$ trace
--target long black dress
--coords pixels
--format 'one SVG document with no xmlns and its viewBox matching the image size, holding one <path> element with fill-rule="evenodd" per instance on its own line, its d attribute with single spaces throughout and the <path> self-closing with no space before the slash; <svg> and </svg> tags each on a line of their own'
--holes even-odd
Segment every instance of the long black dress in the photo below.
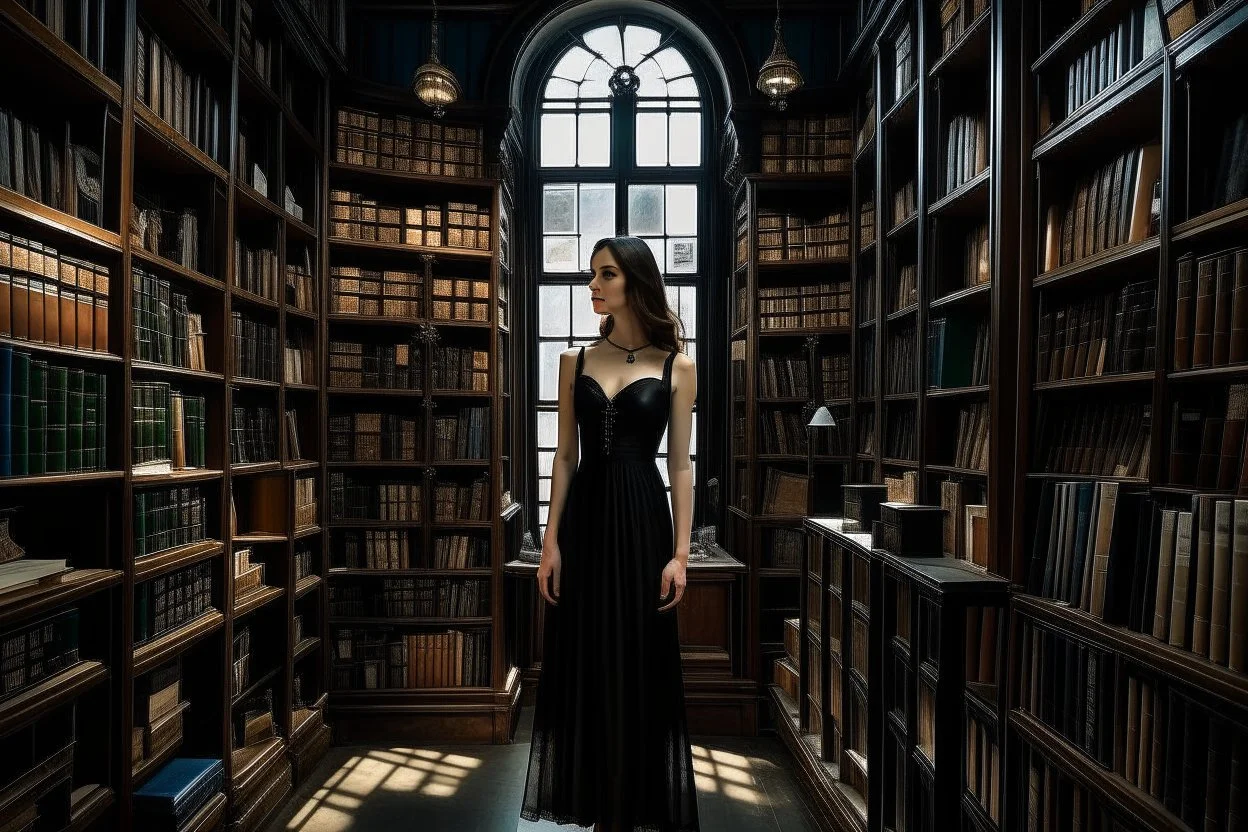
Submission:
<svg viewBox="0 0 1248 832">
<path fill-rule="evenodd" d="M 581 439 L 581 461 L 570 482 L 557 533 L 561 556 L 559 604 L 546 606 L 543 664 L 538 686 L 522 818 L 591 827 L 596 821 L 621 832 L 686 832 L 699 829 L 691 750 L 686 722 L 675 607 L 659 613 L 662 570 L 674 554 L 673 520 L 655 457 L 670 415 L 672 352 L 666 360 L 662 378 L 644 377 L 629 383 L 611 400 L 593 377 L 582 373 L 584 347 L 577 359 L 573 401 Z"/>
</svg>

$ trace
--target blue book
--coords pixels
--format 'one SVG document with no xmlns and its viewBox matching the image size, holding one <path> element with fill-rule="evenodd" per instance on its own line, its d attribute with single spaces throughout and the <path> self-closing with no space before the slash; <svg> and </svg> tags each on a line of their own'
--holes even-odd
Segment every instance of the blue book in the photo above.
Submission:
<svg viewBox="0 0 1248 832">
<path fill-rule="evenodd" d="M 134 802 L 136 814 L 153 821 L 160 820 L 173 821 L 169 828 L 174 829 L 201 807 L 208 798 L 222 788 L 224 777 L 223 763 L 220 759 L 179 757 L 171 760 L 134 793 Z"/>
</svg>

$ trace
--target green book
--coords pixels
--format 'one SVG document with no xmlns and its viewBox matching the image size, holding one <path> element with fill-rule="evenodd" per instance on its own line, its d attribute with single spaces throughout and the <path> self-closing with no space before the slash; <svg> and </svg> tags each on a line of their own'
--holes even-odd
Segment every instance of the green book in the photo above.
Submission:
<svg viewBox="0 0 1248 832">
<path fill-rule="evenodd" d="M 84 370 L 72 368 L 67 371 L 66 468 L 69 472 L 82 471 L 83 461 Z"/>
<path fill-rule="evenodd" d="M 161 383 L 155 391 L 155 398 L 153 405 L 154 446 L 157 450 L 158 459 L 172 459 L 170 451 L 171 423 L 171 391 L 168 384 Z"/>
<path fill-rule="evenodd" d="M 14 351 L 13 356 L 10 407 L 10 420 L 12 436 L 11 445 L 11 471 L 14 476 L 28 475 L 30 379 L 31 356 L 28 352 Z"/>
<path fill-rule="evenodd" d="M 86 470 L 97 470 L 100 468 L 96 451 L 98 443 L 99 389 L 102 379 L 97 373 L 84 373 L 82 436 L 82 467 Z"/>
<path fill-rule="evenodd" d="M 48 378 L 47 465 L 47 473 L 67 472 L 67 463 L 68 385 L 68 370 L 64 367 L 50 367 Z"/>
<path fill-rule="evenodd" d="M 47 470 L 47 435 L 46 431 L 48 415 L 47 386 L 48 366 L 46 361 L 36 360 L 31 362 L 30 369 L 29 443 L 28 465 L 29 473 L 33 475 L 44 474 Z"/>
<path fill-rule="evenodd" d="M 146 545 L 147 541 L 146 521 L 147 517 L 147 492 L 139 492 L 135 494 L 134 525 L 135 558 L 139 559 L 148 554 Z"/>
<path fill-rule="evenodd" d="M 108 468 L 107 449 L 107 395 L 106 376 L 98 373 L 98 397 L 97 420 L 98 424 L 97 437 L 97 468 L 103 470 Z"/>
</svg>

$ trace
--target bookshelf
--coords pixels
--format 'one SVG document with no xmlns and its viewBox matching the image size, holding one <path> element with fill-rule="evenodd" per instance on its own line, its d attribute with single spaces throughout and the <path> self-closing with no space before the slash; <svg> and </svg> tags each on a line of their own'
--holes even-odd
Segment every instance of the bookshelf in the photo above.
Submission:
<svg viewBox="0 0 1248 832">
<path fill-rule="evenodd" d="M 514 729 L 520 682 L 503 625 L 503 556 L 507 517 L 513 517 L 511 458 L 503 451 L 512 438 L 511 369 L 512 206 L 509 187 L 484 158 L 485 123 L 432 121 L 408 100 L 363 88 L 345 93 L 334 103 L 330 179 L 326 470 L 329 478 L 329 703 L 338 739 L 459 736 L 486 742 L 509 741 Z"/>
<path fill-rule="evenodd" d="M 23 419 L 5 426 L 5 464 L 3 512 L 27 558 L 66 558 L 73 569 L 56 580 L 0 594 L 0 628 L 11 634 L 40 621 L 76 623 L 56 674 L 0 700 L 0 740 L 19 788 L 6 792 L 6 818 L 34 812 L 48 829 L 128 828 L 146 824 L 137 794 L 175 756 L 220 759 L 219 783 L 184 828 L 258 829 L 325 750 L 330 732 L 324 720 L 324 534 L 316 511 L 324 503 L 319 336 L 324 309 L 287 293 L 285 264 L 305 265 L 304 289 L 319 281 L 325 237 L 327 91 L 330 66 L 343 66 L 329 3 L 68 0 L 63 4 L 4 3 L 0 8 L 3 61 L 50 82 L 7 91 L 0 200 L 5 308 L 1 349 L 12 370 L 4 378 L 6 421 L 20 389 Z M 14 116 L 23 123 L 23 177 L 16 178 Z M 257 633 L 241 664 L 234 661 L 235 638 Z M 283 417 L 288 409 L 304 440 L 299 453 Z M 266 183 L 242 162 L 241 153 L 260 163 Z M 62 749 L 46 759 L 30 757 L 31 749 Z M 288 337 L 296 360 L 284 362 Z M 230 507 L 243 508 L 234 527 Z"/>
<path fill-rule="evenodd" d="M 1245 4 L 1162 3 L 1024 4 L 1022 148 L 1031 165 L 1022 192 L 1021 343 L 1033 345 L 1019 354 L 1020 449 L 1029 463 L 1015 474 L 1013 650 L 1008 719 L 1012 738 L 1009 812 L 1038 813 L 1047 828 L 1078 821 L 1069 806 L 1041 807 L 1034 789 L 1068 788 L 1078 793 L 1085 818 L 1109 818 L 1146 829 L 1214 828 L 1234 821 L 1235 808 L 1217 790 L 1235 787 L 1223 772 L 1242 756 L 1248 694 L 1231 591 L 1241 440 L 1235 429 L 1240 376 L 1231 358 L 1231 299 L 1220 300 L 1218 285 L 1234 289 L 1236 233 L 1243 230 L 1243 163 L 1229 153 L 1245 103 L 1238 94 L 1213 106 L 1212 91 L 1245 43 Z M 1117 409 L 1129 438 L 1062 441 L 1052 429 L 1074 418 L 1077 431 Z M 1104 340 L 1119 362 L 1067 373 Z M 1097 208 L 1051 229 L 1081 202 L 1096 177 Z M 1078 305 L 1084 297 L 1112 308 L 1114 327 Z M 1071 88 L 1066 77 L 1086 68 L 1087 81 Z M 1113 186 L 1116 167 L 1130 171 L 1122 186 Z M 1074 228 L 1091 228 L 1076 251 Z M 1058 543 L 1057 531 L 1070 529 L 1076 540 Z M 1114 64 L 1097 60 L 1098 50 L 1115 55 Z"/>
<path fill-rule="evenodd" d="M 821 511 L 835 503 L 851 457 L 847 440 L 851 416 L 853 319 L 850 258 L 851 118 L 847 111 L 812 110 L 782 118 L 764 117 L 759 134 L 759 172 L 742 175 L 733 192 L 735 238 L 731 293 L 735 309 L 730 342 L 731 402 L 733 425 L 731 491 L 726 549 L 748 567 L 745 677 L 755 679 L 761 691 L 771 677 L 773 660 L 784 654 L 784 620 L 798 613 L 803 519 L 813 504 Z M 808 469 L 806 423 L 820 404 L 826 404 L 839 423 L 829 438 L 817 437 Z"/>
</svg>

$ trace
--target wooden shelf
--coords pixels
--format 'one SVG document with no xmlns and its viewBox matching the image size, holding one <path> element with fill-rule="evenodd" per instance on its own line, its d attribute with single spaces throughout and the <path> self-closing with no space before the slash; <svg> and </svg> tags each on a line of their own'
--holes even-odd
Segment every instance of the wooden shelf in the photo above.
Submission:
<svg viewBox="0 0 1248 832">
<path fill-rule="evenodd" d="M 47 610 L 77 602 L 90 595 L 120 585 L 123 573 L 119 570 L 86 568 L 72 570 L 60 576 L 58 580 L 0 594 L 0 627 L 6 628 L 19 620 L 28 619 Z"/>
<path fill-rule="evenodd" d="M 890 323 L 902 320 L 911 316 L 916 316 L 919 308 L 917 303 L 890 313 L 886 316 L 885 320 Z"/>
<path fill-rule="evenodd" d="M 383 397 L 419 397 L 424 395 L 424 391 L 417 389 L 396 389 L 328 387 L 326 392 L 331 395 Z"/>
<path fill-rule="evenodd" d="M 989 472 L 985 470 L 965 468 L 949 465 L 941 465 L 928 463 L 924 467 L 930 473 L 935 473 L 965 477 L 972 477 L 984 479 L 988 478 Z"/>
<path fill-rule="evenodd" d="M 317 574 L 308 575 L 296 582 L 294 590 L 294 596 L 296 600 L 302 597 L 322 584 L 322 578 Z"/>
<path fill-rule="evenodd" d="M 314 244 L 318 239 L 318 231 L 306 222 L 295 217 L 283 209 L 282 210 L 286 225 L 287 233 L 294 232 L 295 235 L 302 237 L 307 241 Z"/>
<path fill-rule="evenodd" d="M 232 710 L 243 702 L 253 697 L 266 686 L 271 685 L 283 668 L 281 664 L 279 664 L 259 676 L 238 694 L 231 696 L 230 706 Z"/>
<path fill-rule="evenodd" d="M 206 540 L 158 552 L 136 559 L 134 566 L 134 578 L 136 582 L 147 580 L 185 567 L 222 554 L 224 550 L 224 543 L 217 540 Z"/>
<path fill-rule="evenodd" d="M 268 473 L 280 470 L 282 463 L 278 460 L 271 460 L 262 462 L 232 464 L 230 469 L 233 476 L 244 476 Z"/>
<path fill-rule="evenodd" d="M 1094 793 L 1115 805 L 1120 812 L 1142 824 L 1144 828 L 1174 830 L 1187 828 L 1181 821 L 1170 814 L 1160 802 L 1116 773 L 1102 767 L 1087 756 L 1085 752 L 1030 714 L 1015 708 L 1009 714 L 1010 724 L 1027 744 L 1043 753 L 1047 760 L 1080 782 Z"/>
<path fill-rule="evenodd" d="M 226 794 L 219 792 L 209 798 L 197 813 L 190 818 L 179 832 L 211 832 L 219 827 L 224 817 L 228 802 Z"/>
<path fill-rule="evenodd" d="M 152 362 L 134 360 L 130 363 L 133 371 L 141 373 L 151 373 L 172 376 L 182 380 L 210 382 L 224 382 L 224 375 L 220 373 L 201 370 L 197 370 Z"/>
<path fill-rule="evenodd" d="M 384 243 L 349 239 L 330 235 L 329 240 L 331 247 L 346 251 L 367 252 L 382 252 L 415 256 L 428 255 L 437 259 L 454 260 L 470 262 L 488 262 L 493 256 L 492 251 L 451 247 L 447 246 L 437 247 Z"/>
<path fill-rule="evenodd" d="M 285 745 L 284 740 L 279 736 L 232 751 L 233 777 L 228 785 L 236 792 L 245 792 L 253 780 L 284 753 Z"/>
<path fill-rule="evenodd" d="M 1128 0 L 1101 0 L 1094 4 L 1076 20 L 1072 26 L 1054 40 L 1031 65 L 1031 73 L 1040 73 L 1060 56 L 1077 51 L 1082 47 L 1090 44 L 1106 30 L 1111 22 L 1115 22 L 1128 5 Z"/>
<path fill-rule="evenodd" d="M 1248 676 L 1213 663 L 1193 653 L 1173 647 L 1148 636 L 1106 623 L 1084 612 L 1046 599 L 1020 593 L 1014 596 L 1014 605 L 1022 613 L 1122 654 L 1156 672 L 1189 684 L 1240 708 L 1248 707 Z"/>
<path fill-rule="evenodd" d="M 1226 3 L 1212 12 L 1168 46 L 1173 58 L 1176 72 L 1189 72 L 1198 64 L 1203 69 L 1215 60 L 1219 60 L 1230 68 L 1240 67 L 1242 58 L 1242 47 L 1248 21 L 1248 9 L 1234 2 Z"/>
<path fill-rule="evenodd" d="M 235 376 L 229 379 L 230 385 L 239 388 L 258 390 L 267 390 L 276 391 L 282 385 L 278 381 L 240 376 Z"/>
<path fill-rule="evenodd" d="M 99 784 L 89 784 L 77 787 L 71 794 L 70 821 L 65 832 L 84 832 L 95 827 L 98 820 L 113 806 L 115 799 L 114 791 L 107 786 Z"/>
<path fill-rule="evenodd" d="M 80 661 L 75 664 L 51 676 L 37 684 L 0 702 L 0 736 L 6 736 L 35 720 L 45 713 L 77 698 L 108 678 L 110 671 L 99 661 Z"/>
<path fill-rule="evenodd" d="M 987 302 L 991 293 L 992 287 L 991 283 L 983 283 L 976 286 L 969 287 L 952 292 L 929 302 L 929 309 L 933 310 L 953 305 L 974 302 Z"/>
<path fill-rule="evenodd" d="M 267 196 L 248 183 L 240 178 L 235 180 L 235 191 L 236 197 L 235 204 L 239 209 L 240 215 L 246 213 L 251 219 L 261 222 L 282 222 L 286 217 L 284 210 Z"/>
<path fill-rule="evenodd" d="M 233 615 L 236 620 L 262 607 L 275 600 L 284 596 L 285 588 L 261 585 L 242 596 L 234 598 Z"/>
<path fill-rule="evenodd" d="M 207 481 L 221 478 L 224 474 L 220 469 L 194 469 L 176 470 L 168 473 L 154 474 L 133 474 L 132 479 L 133 484 L 137 486 L 160 485 L 174 485 Z"/>
<path fill-rule="evenodd" d="M 322 529 L 321 525 L 313 525 L 295 529 L 293 536 L 294 541 L 309 537 L 315 536 L 321 533 Z M 300 467 L 306 467 L 319 465 L 316 463 L 305 463 Z M 295 468 L 295 470 L 300 470 L 293 465 L 287 465 L 287 469 Z"/>
<path fill-rule="evenodd" d="M 971 217 L 985 216 L 989 205 L 989 186 L 991 179 L 991 168 L 987 168 L 959 185 L 952 191 L 929 206 L 928 213 L 929 217 L 942 216 Z"/>
<path fill-rule="evenodd" d="M 203 287 L 216 291 L 225 292 L 226 288 L 224 282 L 213 277 L 181 265 L 164 257 L 137 246 L 131 246 L 132 258 L 139 261 L 142 266 L 155 269 L 169 276 L 181 277 Z"/>
<path fill-rule="evenodd" d="M 330 161 L 329 168 L 331 175 L 340 175 L 347 180 L 419 184 L 442 188 L 448 186 L 463 188 L 474 188 L 482 190 L 492 190 L 498 183 L 498 179 L 486 178 L 447 176 L 377 168 L 334 161 Z"/>
<path fill-rule="evenodd" d="M 480 568 L 440 569 L 428 568 L 384 569 L 335 567 L 329 570 L 329 577 L 366 577 L 370 578 L 415 577 L 491 577 L 494 569 L 488 567 Z"/>
<path fill-rule="evenodd" d="M 416 460 L 381 460 L 377 461 L 329 461 L 326 466 L 331 469 L 368 469 L 372 468 L 401 469 L 421 469 L 428 467 L 429 463 Z"/>
<path fill-rule="evenodd" d="M 971 386 L 948 388 L 928 388 L 925 394 L 927 399 L 949 399 L 975 397 L 987 395 L 990 391 L 990 385 L 975 385 Z"/>
<path fill-rule="evenodd" d="M 848 171 L 837 172 L 801 173 L 747 173 L 745 179 L 754 183 L 758 191 L 771 191 L 775 192 L 816 190 L 823 191 L 835 188 L 848 188 L 852 181 L 852 174 Z"/>
<path fill-rule="evenodd" d="M 830 268 L 850 265 L 851 259 L 847 256 L 842 257 L 831 257 L 759 261 L 757 265 L 759 273 L 810 268 Z"/>
<path fill-rule="evenodd" d="M 1238 236 L 1248 231 L 1248 197 L 1221 207 L 1210 210 L 1190 219 L 1175 225 L 1172 230 L 1171 243 L 1195 242 L 1205 237 Z"/>
<path fill-rule="evenodd" d="M 223 626 L 224 616 L 221 611 L 213 609 L 202 614 L 190 622 L 158 636 L 134 649 L 133 675 L 137 677 L 165 663 L 181 653 L 194 644 Z"/>
<path fill-rule="evenodd" d="M 179 753 L 184 741 L 180 738 L 176 742 L 164 749 L 154 756 L 143 760 L 132 768 L 132 781 L 134 790 L 138 790 L 145 781 L 153 774 Z"/>
<path fill-rule="evenodd" d="M 167 39 L 176 35 L 175 54 L 179 45 L 202 57 L 210 57 L 220 62 L 228 62 L 233 53 L 231 45 L 232 39 L 222 26 L 198 3 L 185 0 L 138 0 L 138 15 L 156 28 L 159 35 Z"/>
<path fill-rule="evenodd" d="M 270 312 L 275 312 L 281 307 L 277 300 L 264 297 L 236 286 L 231 286 L 230 292 L 233 299 L 241 302 L 245 305 L 258 308 Z"/>
<path fill-rule="evenodd" d="M 256 532 L 235 535 L 231 538 L 233 543 L 250 544 L 261 544 L 284 543 L 288 541 L 288 535 L 278 533 Z"/>
<path fill-rule="evenodd" d="M 936 59 L 928 73 L 929 78 L 965 72 L 987 73 L 988 68 L 986 64 L 990 58 L 992 23 L 991 6 L 987 6 L 964 31 L 945 53 Z"/>
<path fill-rule="evenodd" d="M 321 646 L 321 638 L 316 636 L 310 636 L 302 639 L 296 646 L 293 652 L 293 662 L 298 662 L 312 653 Z"/>
<path fill-rule="evenodd" d="M 1160 124 L 1163 70 L 1161 52 L 1159 51 L 1135 67 L 1095 97 L 1071 113 L 1036 141 L 1031 153 L 1033 161 L 1046 161 L 1071 158 L 1105 146 L 1105 142 L 1120 145 L 1131 135 L 1146 139 Z"/>
<path fill-rule="evenodd" d="M 154 164 L 171 173 L 209 176 L 224 184 L 229 181 L 229 172 L 218 162 L 179 133 L 144 104 L 136 100 L 134 104 L 135 120 L 135 158 Z"/>
<path fill-rule="evenodd" d="M 8 215 L 35 226 L 40 234 L 45 234 L 58 240 L 65 240 L 94 247 L 101 253 L 116 255 L 120 253 L 121 243 L 120 236 L 113 232 L 54 209 L 15 191 L 0 186 L 0 215 Z"/>
<path fill-rule="evenodd" d="M 916 210 L 899 223 L 892 226 L 886 233 L 886 238 L 891 242 L 899 242 L 903 240 L 917 240 L 918 216 L 918 211 Z"/>
<path fill-rule="evenodd" d="M 330 616 L 330 623 L 336 625 L 370 627 L 368 626 L 402 625 L 463 626 L 486 626 L 493 625 L 493 619 L 488 616 L 466 617 L 441 617 L 435 616 L 413 617 L 340 617 Z"/>
<path fill-rule="evenodd" d="M 0 477 L 0 488 L 19 486 L 80 484 L 113 480 L 121 480 L 124 475 L 122 471 L 96 471 Z"/>
<path fill-rule="evenodd" d="M 1026 472 L 1025 478 L 1037 480 L 1060 479 L 1082 481 L 1105 481 L 1128 485 L 1147 485 L 1149 481 L 1145 478 L 1121 476 L 1114 476 L 1094 474 L 1080 474 L 1061 472 L 1033 472 Z"/>
<path fill-rule="evenodd" d="M 1081 390 L 1089 388 L 1114 387 L 1153 382 L 1156 374 L 1152 371 L 1139 372 L 1078 378 L 1047 382 L 1040 382 L 1033 385 L 1033 389 L 1037 392 L 1068 390 Z"/>
<path fill-rule="evenodd" d="M 1136 275 L 1149 271 L 1149 265 L 1157 258 L 1159 251 L 1159 238 L 1154 236 L 1139 242 L 1123 244 L 1039 274 L 1033 282 L 1033 288 L 1046 288 L 1078 278 L 1086 279 L 1091 276 L 1110 277 L 1126 274 Z"/>
<path fill-rule="evenodd" d="M 122 356 L 109 352 L 78 349 L 43 343 L 5 336 L 0 336 L 0 344 L 12 346 L 16 351 L 26 351 L 38 355 L 47 355 L 71 361 L 86 361 L 94 363 L 113 364 L 121 364 L 124 360 Z"/>
<path fill-rule="evenodd" d="M 909 127 L 914 125 L 917 119 L 918 111 L 918 92 L 919 84 L 916 80 L 885 113 L 881 121 L 881 127 L 886 129 L 894 127 Z"/>
</svg>

